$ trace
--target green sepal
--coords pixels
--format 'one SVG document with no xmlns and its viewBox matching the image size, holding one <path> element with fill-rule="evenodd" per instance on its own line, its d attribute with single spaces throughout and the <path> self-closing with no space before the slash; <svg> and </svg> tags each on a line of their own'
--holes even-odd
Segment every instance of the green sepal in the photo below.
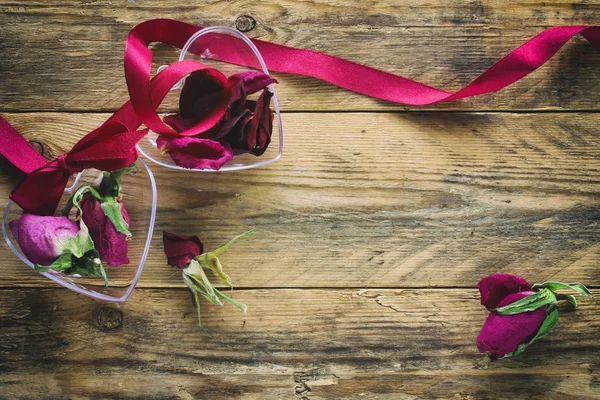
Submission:
<svg viewBox="0 0 600 400">
<path fill-rule="evenodd" d="M 560 282 L 549 281 L 541 284 L 537 284 L 533 285 L 532 289 L 535 290 L 543 289 L 547 289 L 553 292 L 563 289 L 566 290 L 572 290 L 576 292 L 585 296 L 590 297 L 599 305 L 598 301 L 595 297 L 589 290 L 587 287 L 580 283 L 570 283 L 568 284 Z M 574 305 L 576 308 L 576 301 Z"/>
<path fill-rule="evenodd" d="M 117 230 L 119 232 L 126 235 L 129 239 L 132 235 L 128 228 L 129 226 L 123 217 L 121 207 L 122 207 L 121 203 L 117 202 L 114 197 L 106 197 L 101 201 L 101 206 L 105 215 L 109 218 Z"/>
<path fill-rule="evenodd" d="M 224 245 L 211 252 L 205 253 L 200 255 L 194 258 L 200 263 L 201 266 L 209 269 L 219 276 L 222 282 L 229 287 L 232 288 L 233 286 L 232 282 L 229 276 L 224 272 L 223 267 L 218 257 L 221 254 L 228 250 L 233 244 L 236 240 L 244 236 L 249 236 L 256 230 L 252 229 L 237 236 L 232 239 Z"/>
<path fill-rule="evenodd" d="M 217 296 L 224 300 L 226 302 L 230 304 L 231 304 L 239 309 L 244 313 L 248 312 L 247 311 L 247 307 L 245 304 L 238 302 L 227 296 L 217 289 L 215 288 L 214 290 Z"/>
<path fill-rule="evenodd" d="M 71 253 L 67 251 L 62 253 L 50 266 L 42 266 L 38 264 L 35 265 L 35 270 L 39 272 L 47 272 L 51 269 L 55 271 L 60 272 L 72 267 L 72 258 Z"/>
<path fill-rule="evenodd" d="M 51 265 L 47 266 L 35 265 L 35 270 L 39 272 L 47 272 L 51 270 L 58 272 L 62 272 L 66 275 L 78 274 L 83 276 L 92 275 L 103 278 L 107 287 L 109 281 L 101 262 L 99 254 L 95 248 L 86 225 L 80 220 L 80 229 L 76 236 L 67 238 L 62 244 L 63 252 Z"/>
<path fill-rule="evenodd" d="M 240 238 L 246 236 L 248 236 L 255 232 L 255 229 L 250 230 L 238 235 L 230 240 L 229 242 L 222 246 L 211 252 L 210 253 L 216 256 L 218 256 L 228 250 L 235 241 Z"/>
<path fill-rule="evenodd" d="M 82 210 L 79 205 L 83 197 L 86 193 L 90 193 L 96 200 L 102 201 L 103 198 L 97 190 L 93 187 L 89 185 L 83 185 L 77 189 L 69 199 L 66 204 L 61 211 L 62 216 L 68 217 L 73 207 L 76 207 L 79 212 L 79 219 L 82 214 Z"/>
<path fill-rule="evenodd" d="M 121 204 L 117 202 L 114 196 L 109 196 L 103 197 L 98 190 L 93 187 L 88 185 L 84 185 L 77 189 L 77 190 L 69 199 L 61 212 L 62 215 L 68 217 L 73 207 L 76 207 L 79 212 L 79 218 L 81 218 L 83 211 L 79 205 L 82 200 L 84 195 L 88 193 L 101 203 L 101 207 L 104 213 L 114 225 L 118 232 L 125 234 L 128 238 L 132 236 L 129 227 L 122 214 L 121 209 Z"/>
<path fill-rule="evenodd" d="M 99 193 L 104 197 L 113 197 L 120 198 L 122 189 L 120 181 L 123 176 L 124 175 L 133 171 L 137 169 L 136 165 L 134 164 L 129 166 L 112 172 L 103 172 L 103 178 L 98 189 Z"/>
<path fill-rule="evenodd" d="M 500 315 L 512 315 L 532 311 L 548 305 L 556 304 L 557 301 L 556 296 L 550 289 L 542 289 L 541 291 L 537 292 L 512 303 L 506 306 L 490 310 Z"/>
<path fill-rule="evenodd" d="M 200 302 L 200 296 L 206 298 L 211 304 L 223 306 L 226 302 L 247 313 L 247 305 L 234 300 L 214 287 L 204 272 L 204 268 L 209 269 L 219 276 L 223 283 L 229 287 L 234 287 L 230 278 L 224 271 L 218 256 L 229 249 L 234 242 L 241 237 L 252 234 L 255 230 L 250 230 L 235 237 L 226 244 L 211 252 L 205 253 L 195 257 L 182 271 L 182 275 L 184 282 L 192 292 L 198 316 L 198 325 L 207 335 L 208 333 L 201 323 Z"/>
</svg>

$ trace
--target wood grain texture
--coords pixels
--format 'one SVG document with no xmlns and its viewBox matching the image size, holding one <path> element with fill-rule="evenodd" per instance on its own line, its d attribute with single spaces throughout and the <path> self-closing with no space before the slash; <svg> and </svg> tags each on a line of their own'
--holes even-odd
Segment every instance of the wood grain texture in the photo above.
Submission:
<svg viewBox="0 0 600 400">
<path fill-rule="evenodd" d="M 518 359 L 492 363 L 476 351 L 475 339 L 486 316 L 475 290 L 241 290 L 234 293 L 235 297 L 247 303 L 250 311 L 245 316 L 234 310 L 204 304 L 204 321 L 213 337 L 199 333 L 187 290 L 137 290 L 127 303 L 119 307 L 100 304 L 64 290 L 0 290 L 0 326 L 6 338 L 0 346 L 2 398 L 221 399 L 512 399 L 600 399 L 600 354 L 596 333 L 600 325 L 600 317 L 591 301 L 581 301 L 578 311 L 561 313 L 561 322 L 549 337 L 531 347 Z"/>
<path fill-rule="evenodd" d="M 264 168 L 218 174 L 189 173 L 153 166 L 159 189 L 158 219 L 150 254 L 139 286 L 146 287 L 180 286 L 181 277 L 165 264 L 161 236 L 163 230 L 199 235 L 210 250 L 237 234 L 255 226 L 257 233 L 240 241 L 222 260 L 237 287 L 472 287 L 482 277 L 495 272 L 516 273 L 533 280 L 580 281 L 592 286 L 600 284 L 600 235 L 599 114 L 425 113 L 402 114 L 360 113 L 284 114 L 285 152 L 281 160 Z M 28 139 L 39 142 L 50 159 L 71 147 L 77 137 L 99 125 L 108 116 L 100 114 L 24 113 L 6 115 Z M 5 246 L 1 248 L 0 286 L 45 286 L 51 284 L 23 266 Z M 0 177 L 0 194 L 5 198 L 18 178 L 6 164 Z"/>
<path fill-rule="evenodd" d="M 239 15 L 251 15 L 258 23 L 248 35 L 284 44 L 326 52 L 411 78 L 442 89 L 455 90 L 465 85 L 510 51 L 546 27 L 558 25 L 600 24 L 600 3 L 594 1 L 540 2 L 536 1 L 515 3 L 497 0 L 426 2 L 414 0 L 400 2 L 339 0 L 333 1 L 207 1 L 202 2 L 145 0 L 127 1 L 0 1 L 0 53 L 5 55 L 0 65 L 0 110 L 86 110 L 104 111 L 116 109 L 128 98 L 123 76 L 122 59 L 125 38 L 129 30 L 136 24 L 147 19 L 164 17 L 211 25 L 234 26 Z M 597 110 L 600 99 L 600 54 L 581 38 L 577 38 L 546 65 L 524 80 L 499 93 L 433 107 L 437 109 L 513 109 Z M 312 79 L 279 75 L 278 93 L 284 110 L 403 110 L 403 107 L 359 96 Z M 155 70 L 158 66 L 176 60 L 177 52 L 165 46 L 157 46 Z M 165 104 L 165 109 L 172 109 L 175 103 L 172 99 Z"/>
</svg>

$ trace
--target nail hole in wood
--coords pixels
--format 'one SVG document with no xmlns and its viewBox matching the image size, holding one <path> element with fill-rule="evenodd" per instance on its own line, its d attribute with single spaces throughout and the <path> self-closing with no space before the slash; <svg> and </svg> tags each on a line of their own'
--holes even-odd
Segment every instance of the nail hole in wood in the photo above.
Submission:
<svg viewBox="0 0 600 400">
<path fill-rule="evenodd" d="M 252 30 L 256 27 L 256 21 L 252 16 L 246 15 L 241 15 L 236 19 L 235 26 L 240 32 L 244 32 L 244 33 L 248 32 Z"/>
</svg>

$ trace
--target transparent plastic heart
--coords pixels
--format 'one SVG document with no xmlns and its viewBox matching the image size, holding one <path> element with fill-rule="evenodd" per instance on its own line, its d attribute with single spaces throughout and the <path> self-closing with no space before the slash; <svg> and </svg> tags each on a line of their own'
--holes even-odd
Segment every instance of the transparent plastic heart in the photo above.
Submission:
<svg viewBox="0 0 600 400">
<path fill-rule="evenodd" d="M 109 286 L 105 287 L 103 279 L 96 277 L 85 277 L 67 276 L 60 273 L 46 272 L 41 274 L 51 280 L 76 292 L 100 300 L 110 302 L 124 302 L 133 291 L 141 275 L 151 242 L 155 219 L 157 202 L 157 190 L 153 174 L 147 164 L 142 160 L 138 159 L 134 172 L 124 175 L 121 181 L 123 189 L 123 202 L 130 217 L 130 229 L 132 236 L 128 243 L 128 256 L 130 264 L 121 266 L 111 266 L 103 264 L 109 280 Z M 22 211 L 17 205 L 9 201 L 3 215 L 2 224 L 2 232 L 8 245 L 18 258 L 33 269 L 35 265 L 24 256 L 8 225 L 9 221 L 20 219 Z M 90 169 L 78 174 L 71 185 L 65 191 L 57 209 L 57 215 L 75 190 L 82 185 L 98 185 L 102 176 L 102 172 L 94 169 Z"/>
<path fill-rule="evenodd" d="M 228 63 L 218 59 L 226 58 L 240 60 L 242 64 L 253 66 L 265 73 L 269 73 L 262 57 L 255 45 L 243 34 L 229 27 L 216 26 L 200 30 L 189 39 L 180 54 L 179 60 L 190 59 L 195 59 L 207 65 L 220 71 L 227 76 L 240 72 L 257 69 L 249 67 Z M 283 133 L 279 106 L 274 85 L 270 85 L 269 90 L 273 93 L 272 108 L 274 112 L 273 131 L 270 145 L 263 155 L 257 156 L 250 154 L 235 155 L 232 160 L 223 166 L 219 171 L 232 171 L 253 168 L 269 164 L 280 158 L 283 148 Z M 157 134 L 150 132 L 138 145 L 139 152 L 155 163 L 168 168 L 184 170 L 191 170 L 176 165 L 168 154 L 162 154 L 156 145 Z M 180 82 L 172 90 L 179 91 L 184 83 Z M 195 171 L 216 172 L 209 169 L 191 169 Z M 228 55 L 221 55 L 226 51 Z M 190 48 L 194 50 L 192 55 Z"/>
</svg>

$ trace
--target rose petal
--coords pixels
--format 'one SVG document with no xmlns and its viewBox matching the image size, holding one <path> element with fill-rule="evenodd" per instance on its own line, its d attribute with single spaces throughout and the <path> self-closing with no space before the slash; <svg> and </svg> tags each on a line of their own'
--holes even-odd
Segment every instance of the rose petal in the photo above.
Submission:
<svg viewBox="0 0 600 400">
<path fill-rule="evenodd" d="M 170 126 L 177 132 L 182 132 L 191 128 L 195 125 L 194 120 L 184 119 L 178 114 L 172 114 L 164 117 L 163 120 L 166 124 Z"/>
<path fill-rule="evenodd" d="M 270 142 L 273 128 L 273 114 L 269 106 L 272 94 L 269 90 L 264 90 L 257 101 L 254 110 L 254 117 L 248 126 L 246 132 L 246 142 L 248 151 L 258 156 L 263 154 L 266 150 Z"/>
<path fill-rule="evenodd" d="M 264 89 L 270 84 L 279 83 L 276 79 L 269 75 L 262 72 L 256 71 L 245 71 L 233 75 L 228 79 L 233 80 L 240 80 L 247 95 L 252 94 Z"/>
<path fill-rule="evenodd" d="M 180 96 L 179 105 L 181 118 L 195 121 L 199 121 L 206 116 L 215 105 L 220 103 L 228 92 L 219 80 L 215 77 L 210 69 L 206 69 L 193 72 L 188 77 L 182 90 Z"/>
<path fill-rule="evenodd" d="M 494 274 L 481 279 L 478 284 L 481 296 L 481 304 L 488 309 L 497 308 L 499 303 L 507 296 L 514 293 L 531 290 L 531 286 L 524 278 L 508 274 Z"/>
<path fill-rule="evenodd" d="M 128 242 L 125 234 L 118 232 L 111 220 L 105 215 L 100 201 L 87 194 L 79 204 L 83 211 L 82 220 L 88 228 L 90 236 L 94 244 L 95 249 L 99 252 L 101 260 L 112 266 L 129 265 L 128 252 Z M 125 207 L 121 204 L 121 212 L 126 223 L 130 225 L 130 218 Z"/>
<path fill-rule="evenodd" d="M 163 237 L 164 251 L 168 261 L 168 264 L 174 267 L 181 268 L 185 267 L 193 258 L 203 253 L 203 244 L 197 236 L 178 235 L 163 231 Z"/>
<path fill-rule="evenodd" d="M 527 343 L 532 340 L 535 336 L 546 317 L 545 307 L 529 312 L 505 316 L 494 313 L 489 315 L 477 339 L 477 345 L 480 352 L 487 352 L 493 360 L 499 358 L 515 351 L 520 344 Z M 508 295 L 502 302 L 498 303 L 498 307 L 502 307 L 512 303 L 534 293 L 529 291 L 524 291 Z"/>
<path fill-rule="evenodd" d="M 216 141 L 208 139 L 195 137 L 173 137 L 159 136 L 157 143 L 158 148 L 168 153 L 178 166 L 191 169 L 207 169 L 218 170 L 226 163 L 233 158 L 233 154 L 229 145 L 220 143 Z"/>
<path fill-rule="evenodd" d="M 41 216 L 24 213 L 21 218 L 18 224 L 12 223 L 11 230 L 18 225 L 18 232 L 15 238 L 18 238 L 18 242 L 24 254 L 32 263 L 47 266 L 53 263 L 62 252 L 64 245 L 64 241 L 68 238 L 76 236 L 79 229 L 74 222 L 65 217 Z"/>
</svg>

